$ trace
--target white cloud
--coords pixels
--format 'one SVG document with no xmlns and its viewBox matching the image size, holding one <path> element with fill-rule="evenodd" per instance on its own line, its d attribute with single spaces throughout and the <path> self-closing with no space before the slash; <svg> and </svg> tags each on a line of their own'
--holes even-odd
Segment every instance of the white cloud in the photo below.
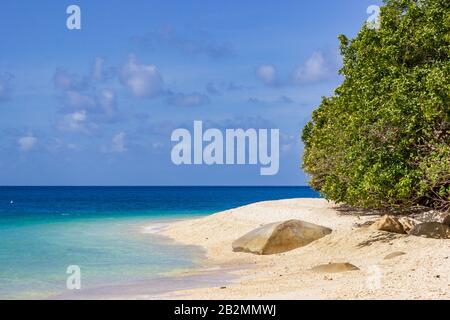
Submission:
<svg viewBox="0 0 450 320">
<path fill-rule="evenodd" d="M 189 94 L 177 93 L 173 95 L 168 99 L 168 103 L 171 105 L 182 107 L 194 107 L 208 104 L 210 101 L 209 97 L 206 95 L 195 92 Z"/>
<path fill-rule="evenodd" d="M 116 72 L 115 68 L 111 67 L 107 67 L 104 59 L 100 57 L 96 57 L 93 64 L 91 76 L 93 80 L 101 82 L 106 81 L 111 79 L 115 76 Z"/>
<path fill-rule="evenodd" d="M 52 77 L 56 88 L 60 90 L 61 95 L 60 98 L 66 109 L 75 110 L 86 110 L 96 114 L 104 115 L 111 117 L 116 114 L 117 109 L 115 93 L 112 89 L 107 89 L 98 85 L 102 82 L 111 79 L 115 74 L 115 69 L 110 67 L 105 67 L 105 61 L 101 58 L 96 58 L 93 64 L 91 75 L 81 77 L 76 74 L 70 73 L 63 69 L 57 69 Z"/>
<path fill-rule="evenodd" d="M 152 144 L 152 148 L 156 150 L 162 150 L 164 147 L 164 143 L 160 142 L 153 142 Z"/>
<path fill-rule="evenodd" d="M 62 121 L 59 123 L 58 128 L 62 131 L 71 131 L 76 132 L 89 133 L 91 130 L 93 125 L 89 123 L 87 123 L 87 113 L 84 109 L 80 111 L 76 111 L 76 112 L 65 115 Z"/>
<path fill-rule="evenodd" d="M 122 153 L 127 151 L 126 142 L 126 133 L 122 131 L 122 132 L 117 133 L 112 139 L 111 144 L 109 147 L 103 147 L 102 146 L 101 151 L 105 153 Z"/>
<path fill-rule="evenodd" d="M 267 85 L 271 85 L 275 83 L 276 77 L 276 68 L 272 65 L 265 64 L 267 65 L 262 65 L 258 67 L 256 72 L 258 77 L 263 83 Z"/>
<path fill-rule="evenodd" d="M 96 80 L 100 80 L 103 79 L 103 75 L 104 63 L 105 62 L 103 58 L 97 57 L 94 62 L 92 73 L 92 77 Z"/>
<path fill-rule="evenodd" d="M 296 69 L 294 73 L 294 81 L 302 83 L 309 82 L 314 82 L 322 79 L 327 76 L 328 70 L 324 56 L 321 52 L 314 52 L 312 56 L 306 61 L 304 65 Z"/>
<path fill-rule="evenodd" d="M 10 96 L 12 89 L 12 82 L 14 78 L 13 74 L 7 73 L 0 73 L 0 101 L 3 100 L 8 100 Z"/>
<path fill-rule="evenodd" d="M 67 104 L 76 109 L 85 108 L 91 109 L 96 107 L 96 102 L 94 98 L 88 95 L 80 93 L 80 92 L 72 90 L 70 90 L 66 92 L 67 102 Z"/>
<path fill-rule="evenodd" d="M 215 59 L 229 57 L 235 54 L 232 44 L 228 42 L 219 42 L 214 39 L 208 39 L 205 34 L 201 34 L 201 40 L 196 38 L 188 37 L 184 34 L 181 34 L 175 31 L 170 25 L 166 25 L 162 29 L 153 31 L 144 35 L 133 36 L 133 40 L 139 45 L 156 47 L 167 46 L 175 49 L 183 54 L 191 56 L 194 55 L 205 55 L 208 57 Z"/>
<path fill-rule="evenodd" d="M 60 138 L 55 137 L 50 139 L 47 143 L 46 148 L 49 152 L 53 153 L 57 153 L 62 151 L 63 150 L 67 150 L 74 151 L 81 150 L 81 148 L 77 145 L 73 143 L 69 142 L 65 142 L 64 140 Z"/>
<path fill-rule="evenodd" d="M 121 68 L 120 75 L 120 81 L 135 97 L 142 98 L 153 98 L 157 96 L 161 93 L 163 85 L 163 80 L 155 65 L 150 65 L 138 64 L 134 56 L 130 56 L 127 63 Z"/>
<path fill-rule="evenodd" d="M 116 152 L 124 152 L 128 149 L 126 149 L 125 140 L 126 136 L 125 132 L 121 132 L 119 133 L 113 137 L 112 141 L 113 143 L 113 151 Z"/>
<path fill-rule="evenodd" d="M 298 146 L 298 137 L 297 137 L 293 135 L 283 134 L 284 133 L 280 134 L 280 144 L 281 152 L 286 153 L 296 149 Z"/>
<path fill-rule="evenodd" d="M 38 141 L 39 140 L 35 137 L 31 135 L 28 136 L 20 137 L 18 140 L 19 149 L 23 151 L 29 151 L 34 148 L 34 147 Z"/>
<path fill-rule="evenodd" d="M 82 110 L 84 111 L 76 112 L 70 115 L 71 119 L 76 122 L 84 122 L 86 119 L 86 111 Z"/>
<path fill-rule="evenodd" d="M 104 88 L 93 92 L 86 93 L 74 90 L 69 90 L 65 92 L 63 97 L 65 106 L 71 110 L 75 110 L 79 112 L 85 110 L 97 115 L 97 120 L 102 119 L 106 120 L 112 118 L 117 115 L 118 110 L 117 105 L 117 101 L 115 92 L 113 90 Z"/>
<path fill-rule="evenodd" d="M 88 79 L 85 78 L 81 79 L 78 75 L 69 73 L 69 72 L 63 69 L 58 68 L 55 72 L 53 76 L 53 82 L 56 88 L 62 90 L 78 90 L 87 88 L 89 83 Z"/>
<path fill-rule="evenodd" d="M 115 92 L 109 89 L 103 89 L 99 94 L 98 99 L 98 103 L 99 105 L 103 110 L 106 115 L 110 115 L 110 116 L 115 113 L 116 109 L 116 97 Z"/>
<path fill-rule="evenodd" d="M 289 74 L 284 74 L 280 76 L 278 70 L 274 65 L 268 64 L 262 65 L 257 68 L 256 75 L 263 83 L 269 86 L 275 86 L 279 87 L 317 82 L 328 79 L 333 73 L 337 74 L 337 70 L 339 66 L 338 57 L 335 57 L 335 51 L 331 54 L 325 54 L 321 51 L 316 51 L 305 61 L 303 65 L 293 69 Z"/>
<path fill-rule="evenodd" d="M 1 99 L 5 97 L 6 97 L 7 91 L 6 86 L 2 83 L 0 81 L 0 99 Z"/>
</svg>

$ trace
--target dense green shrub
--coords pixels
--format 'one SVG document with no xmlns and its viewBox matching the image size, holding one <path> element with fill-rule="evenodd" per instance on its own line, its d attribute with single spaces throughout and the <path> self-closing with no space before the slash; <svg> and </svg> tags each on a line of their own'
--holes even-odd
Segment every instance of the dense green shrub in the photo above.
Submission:
<svg viewBox="0 0 450 320">
<path fill-rule="evenodd" d="M 305 144 L 303 168 L 311 177 L 311 185 L 329 199 L 365 208 L 398 209 L 421 205 L 450 211 L 450 0 L 386 0 L 381 10 L 381 24 L 377 30 L 364 25 L 356 37 L 351 41 L 343 35 L 339 36 L 344 63 L 340 72 L 344 77 L 343 83 L 336 89 L 332 97 L 324 98 L 320 106 L 313 112 L 312 119 L 304 128 L 302 138 Z"/>
</svg>

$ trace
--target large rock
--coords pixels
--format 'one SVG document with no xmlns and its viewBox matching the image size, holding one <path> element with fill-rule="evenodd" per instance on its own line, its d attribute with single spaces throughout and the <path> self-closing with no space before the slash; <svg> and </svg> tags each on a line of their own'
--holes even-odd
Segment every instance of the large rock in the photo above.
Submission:
<svg viewBox="0 0 450 320">
<path fill-rule="evenodd" d="M 450 214 L 449 214 L 443 219 L 442 223 L 448 226 L 450 226 Z"/>
<path fill-rule="evenodd" d="M 421 222 L 421 223 L 428 222 L 436 222 L 446 224 L 450 226 L 450 213 L 433 210 L 432 210 L 424 212 L 418 213 L 411 215 L 412 218 Z"/>
<path fill-rule="evenodd" d="M 262 255 L 266 255 L 280 253 L 292 250 L 296 248 L 304 246 L 331 233 L 332 229 L 299 220 L 289 220 L 287 221 L 268 224 L 258 228 L 246 234 L 233 242 L 232 246 L 234 252 L 247 252 Z"/>
<path fill-rule="evenodd" d="M 312 271 L 319 272 L 332 273 L 336 273 L 350 271 L 359 270 L 359 268 L 347 262 L 348 263 L 332 263 L 315 266 L 316 267 L 311 268 Z"/>
<path fill-rule="evenodd" d="M 450 239 L 450 227 L 446 224 L 435 222 L 427 222 L 416 225 L 408 234 L 415 236 L 419 236 L 428 238 L 441 239 Z"/>
<path fill-rule="evenodd" d="M 405 234 L 407 233 L 404 227 L 400 221 L 399 218 L 387 215 L 385 215 L 371 225 L 370 228 L 382 231 L 397 233 L 401 234 Z"/>
<path fill-rule="evenodd" d="M 412 228 L 418 224 L 422 223 L 421 222 L 415 219 L 408 217 L 400 217 L 398 220 L 402 225 L 405 232 L 408 233 L 409 233 Z"/>
</svg>

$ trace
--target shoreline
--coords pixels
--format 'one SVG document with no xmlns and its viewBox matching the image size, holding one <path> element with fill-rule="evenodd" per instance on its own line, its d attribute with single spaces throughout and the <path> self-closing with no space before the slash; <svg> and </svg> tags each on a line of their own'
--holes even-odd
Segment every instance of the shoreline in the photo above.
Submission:
<svg viewBox="0 0 450 320">
<path fill-rule="evenodd" d="M 147 276 L 110 284 L 106 283 L 89 287 L 85 287 L 81 290 L 69 291 L 67 290 L 42 297 L 47 300 L 139 300 L 148 300 L 171 299 L 172 293 L 180 290 L 197 288 L 203 286 L 220 286 L 230 279 L 229 276 L 218 273 L 219 270 L 212 268 L 200 268 L 201 262 L 205 260 L 205 253 L 204 249 L 198 246 L 187 246 L 177 243 L 173 240 L 161 234 L 163 230 L 172 224 L 197 219 L 199 217 L 185 216 L 187 217 L 153 218 L 145 224 L 134 225 L 128 228 L 126 232 L 133 232 L 147 239 L 146 242 L 156 242 L 160 245 L 167 247 L 177 246 L 190 251 L 192 266 L 184 266 L 156 273 L 151 276 Z"/>
<path fill-rule="evenodd" d="M 375 214 L 344 211 L 334 204 L 323 199 L 298 198 L 294 199 L 259 202 L 201 217 L 174 222 L 159 230 L 158 234 L 168 237 L 178 244 L 201 247 L 207 253 L 202 265 L 232 275 L 232 280 L 223 287 L 201 287 L 180 290 L 167 294 L 163 298 L 192 299 L 450 299 L 450 243 L 446 240 L 427 239 L 419 237 L 388 233 L 367 228 L 367 224 L 379 217 Z M 333 233 L 306 246 L 285 253 L 262 256 L 245 253 L 232 252 L 231 243 L 244 234 L 262 225 L 290 219 L 298 219 L 331 228 Z M 347 262 L 356 265 L 360 270 L 338 273 L 323 273 L 310 271 L 312 267 L 331 262 Z M 400 251 L 406 254 L 392 259 L 383 259 L 386 255 Z M 202 268 L 194 268 L 192 273 L 202 274 Z"/>
</svg>

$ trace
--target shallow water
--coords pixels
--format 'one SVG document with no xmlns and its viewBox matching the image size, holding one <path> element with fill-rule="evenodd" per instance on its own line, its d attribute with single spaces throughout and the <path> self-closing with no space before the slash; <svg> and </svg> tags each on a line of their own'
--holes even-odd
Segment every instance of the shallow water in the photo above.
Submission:
<svg viewBox="0 0 450 320">
<path fill-rule="evenodd" d="M 81 270 L 81 285 L 83 290 L 105 285 L 113 285 L 146 280 L 156 276 L 194 266 L 195 261 L 199 259 L 202 253 L 197 250 L 175 245 L 154 235 L 143 233 L 143 225 L 152 223 L 151 219 L 104 218 L 78 221 L 28 224 L 20 226 L 0 226 L 2 244 L 0 248 L 0 298 L 44 298 L 66 291 L 66 270 L 69 265 L 78 265 Z"/>
<path fill-rule="evenodd" d="M 146 188 L 56 188 L 26 187 L 22 188 L 0 187 L 0 299 L 21 299 L 103 297 L 112 297 L 120 293 L 134 295 L 154 295 L 159 292 L 220 282 L 225 279 L 215 275 L 179 278 L 172 276 L 177 272 L 184 271 L 196 266 L 202 257 L 202 252 L 197 248 L 176 245 L 168 240 L 157 235 L 157 231 L 169 220 L 204 215 L 257 201 L 299 197 L 317 197 L 318 195 L 308 188 L 160 188 L 156 187 Z M 69 265 L 78 265 L 81 270 L 81 291 L 71 292 L 66 287 L 67 274 L 66 270 Z"/>
</svg>

